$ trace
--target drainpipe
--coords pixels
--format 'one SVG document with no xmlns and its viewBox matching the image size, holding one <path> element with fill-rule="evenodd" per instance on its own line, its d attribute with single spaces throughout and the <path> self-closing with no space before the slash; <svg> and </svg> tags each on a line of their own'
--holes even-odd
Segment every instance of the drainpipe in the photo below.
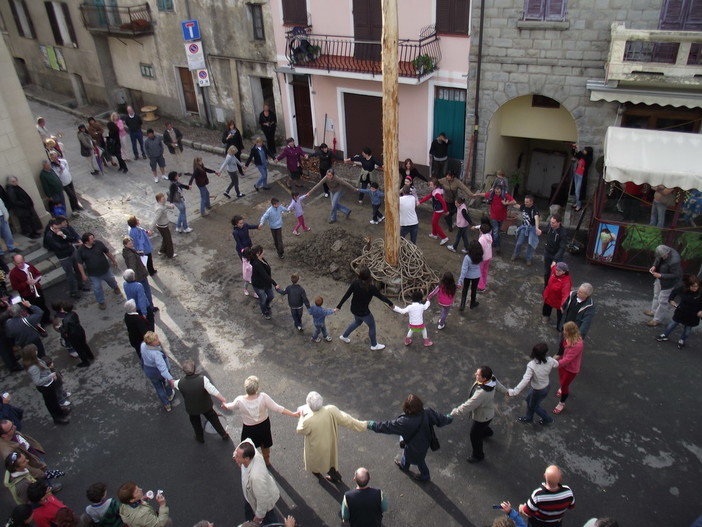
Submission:
<svg viewBox="0 0 702 527">
<path fill-rule="evenodd" d="M 474 114 L 473 137 L 473 153 L 471 161 L 470 184 L 471 186 L 475 185 L 475 174 L 477 167 L 477 153 L 479 129 L 479 113 L 480 91 L 481 72 L 482 62 L 483 36 L 485 4 L 485 0 L 481 0 L 481 8 L 479 27 L 479 34 L 478 53 L 476 70 L 475 93 Z"/>
</svg>

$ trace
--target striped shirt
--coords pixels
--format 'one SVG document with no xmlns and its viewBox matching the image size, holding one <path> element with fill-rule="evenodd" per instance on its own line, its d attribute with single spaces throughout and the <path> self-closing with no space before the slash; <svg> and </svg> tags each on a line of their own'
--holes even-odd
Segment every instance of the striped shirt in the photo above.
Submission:
<svg viewBox="0 0 702 527">
<path fill-rule="evenodd" d="M 575 499 L 573 493 L 569 487 L 564 485 L 559 485 L 558 489 L 554 491 L 548 489 L 543 485 L 532 493 L 523 511 L 525 515 L 529 517 L 529 525 L 533 527 L 548 526 L 559 526 L 565 512 L 575 506 Z"/>
</svg>

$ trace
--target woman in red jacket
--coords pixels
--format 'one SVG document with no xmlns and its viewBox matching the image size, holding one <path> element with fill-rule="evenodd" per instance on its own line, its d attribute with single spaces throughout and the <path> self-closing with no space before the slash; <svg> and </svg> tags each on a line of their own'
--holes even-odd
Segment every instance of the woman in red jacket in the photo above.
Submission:
<svg viewBox="0 0 702 527">
<path fill-rule="evenodd" d="M 560 401 L 553 411 L 554 414 L 559 414 L 565 409 L 565 402 L 569 395 L 569 387 L 572 382 L 580 371 L 583 348 L 583 341 L 578 328 L 574 322 L 566 322 L 563 327 L 564 343 L 563 341 L 564 349 L 563 355 L 555 356 L 559 363 L 558 371 L 560 383 L 560 387 L 556 394 Z"/>
<path fill-rule="evenodd" d="M 567 299 L 571 291 L 572 283 L 568 266 L 565 262 L 558 262 L 551 265 L 551 274 L 549 278 L 548 283 L 543 292 L 544 301 L 542 310 L 543 324 L 548 324 L 553 308 L 557 310 L 556 328 L 559 327 L 562 314 L 561 308 Z"/>
</svg>

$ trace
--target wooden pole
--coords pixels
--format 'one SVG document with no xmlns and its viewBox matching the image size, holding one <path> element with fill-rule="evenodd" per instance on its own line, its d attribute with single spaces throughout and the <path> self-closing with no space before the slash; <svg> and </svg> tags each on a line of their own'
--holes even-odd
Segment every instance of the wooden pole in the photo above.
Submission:
<svg viewBox="0 0 702 527">
<path fill-rule="evenodd" d="M 383 138 L 385 209 L 385 261 L 392 266 L 397 266 L 400 240 L 399 231 L 399 198 L 398 193 L 399 183 L 398 124 L 399 103 L 398 98 L 398 25 L 397 0 L 382 0 L 382 77 L 383 99 L 382 103 L 383 115 Z"/>
</svg>

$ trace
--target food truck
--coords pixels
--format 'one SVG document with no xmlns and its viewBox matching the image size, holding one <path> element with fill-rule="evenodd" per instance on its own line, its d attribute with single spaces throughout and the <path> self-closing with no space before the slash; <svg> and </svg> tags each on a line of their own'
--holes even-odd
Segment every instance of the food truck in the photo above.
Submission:
<svg viewBox="0 0 702 527">
<path fill-rule="evenodd" d="M 681 254 L 684 273 L 698 273 L 702 265 L 702 158 L 702 134 L 618 127 L 609 127 L 605 137 L 603 171 L 593 199 L 593 207 L 586 253 L 589 262 L 628 269 L 647 271 L 654 260 L 654 250 L 659 244 L 669 245 Z M 651 225 L 653 193 L 657 191 L 658 203 L 666 203 L 665 211 L 660 204 L 654 212 L 654 225 Z"/>
</svg>

